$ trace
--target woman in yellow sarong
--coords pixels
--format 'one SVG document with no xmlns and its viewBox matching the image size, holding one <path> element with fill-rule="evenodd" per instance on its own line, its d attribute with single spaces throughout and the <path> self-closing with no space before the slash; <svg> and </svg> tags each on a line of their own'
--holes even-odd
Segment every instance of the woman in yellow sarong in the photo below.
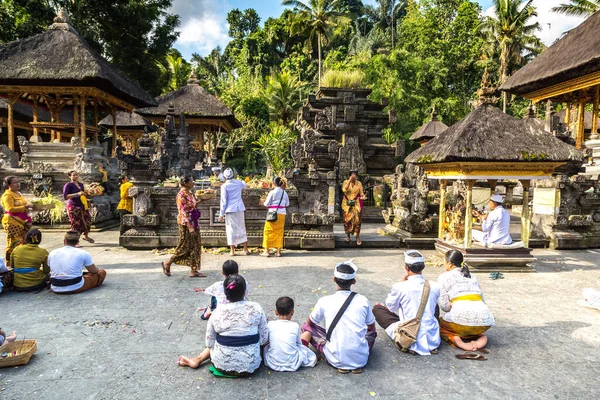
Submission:
<svg viewBox="0 0 600 400">
<path fill-rule="evenodd" d="M 286 209 L 289 205 L 289 197 L 285 191 L 286 183 L 281 177 L 275 177 L 274 182 L 275 188 L 268 193 L 266 200 L 265 198 L 264 206 L 270 210 L 275 210 L 277 214 L 277 220 L 273 222 L 265 221 L 263 236 L 263 245 L 264 251 L 263 255 L 269 257 L 270 255 L 269 251 L 272 247 L 276 249 L 276 256 L 280 258 L 284 240 L 284 229 L 286 214 Z"/>
<path fill-rule="evenodd" d="M 127 231 L 127 227 L 123 223 L 123 219 L 124 215 L 133 213 L 133 197 L 128 195 L 129 189 L 134 185 L 129 181 L 129 177 L 127 175 L 123 175 L 119 180 L 120 200 L 117 207 L 117 210 L 120 216 L 120 235 L 122 235 Z"/>
<path fill-rule="evenodd" d="M 33 206 L 27 202 L 20 192 L 20 183 L 18 178 L 14 176 L 7 176 L 3 181 L 4 194 L 2 195 L 1 202 L 4 209 L 4 215 L 2 219 L 2 223 L 5 231 L 7 240 L 5 256 L 6 262 L 9 265 L 11 253 L 13 249 L 24 241 L 25 234 L 31 228 L 32 220 L 28 213 Z"/>
<path fill-rule="evenodd" d="M 350 242 L 350 237 L 352 234 L 356 234 L 356 243 L 359 247 L 362 243 L 360 239 L 360 233 L 362 216 L 363 202 L 365 197 L 362 184 L 358 179 L 358 171 L 351 171 L 350 174 L 349 179 L 343 182 L 342 191 L 344 194 L 343 200 L 341 205 L 343 213 L 344 229 L 347 236 L 345 240 L 346 242 Z"/>
<path fill-rule="evenodd" d="M 454 346 L 467 351 L 481 351 L 487 345 L 487 336 L 483 334 L 494 324 L 494 318 L 484 301 L 481 289 L 476 278 L 470 274 L 468 267 L 463 264 L 463 256 L 461 252 L 456 250 L 446 252 L 444 266 L 447 272 L 443 273 L 437 280 L 440 287 L 440 296 L 438 302 L 441 310 L 445 312 L 439 319 L 440 327 L 440 335 L 442 339 Z"/>
</svg>

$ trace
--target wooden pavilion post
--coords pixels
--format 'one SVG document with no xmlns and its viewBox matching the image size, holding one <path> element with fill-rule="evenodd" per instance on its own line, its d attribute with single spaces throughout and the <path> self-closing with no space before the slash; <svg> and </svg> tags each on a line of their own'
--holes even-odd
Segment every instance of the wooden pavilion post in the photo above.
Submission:
<svg viewBox="0 0 600 400">
<path fill-rule="evenodd" d="M 472 241 L 472 218 L 473 220 L 472 211 L 473 210 L 472 203 L 472 191 L 475 181 L 470 179 L 466 180 L 467 191 L 465 202 L 465 222 L 464 245 L 465 249 L 471 245 Z"/>
<path fill-rule="evenodd" d="M 8 97 L 8 106 L 7 110 L 8 116 L 7 120 L 8 130 L 8 145 L 9 149 L 15 151 L 14 123 L 13 114 L 13 107 L 20 97 L 20 94 L 10 94 Z"/>
<path fill-rule="evenodd" d="M 75 127 L 74 128 L 74 134 L 75 138 L 80 136 L 79 127 L 79 108 L 78 103 L 79 97 L 75 95 L 73 98 L 73 122 Z"/>
<path fill-rule="evenodd" d="M 199 146 L 202 152 L 203 150 L 204 152 L 205 141 L 204 137 L 205 133 L 205 127 L 204 125 L 200 125 L 199 128 L 199 133 L 198 138 L 199 142 Z"/>
<path fill-rule="evenodd" d="M 110 109 L 112 110 L 111 111 L 113 123 L 113 137 L 112 146 L 111 157 L 116 157 L 117 137 L 117 113 L 115 108 L 114 107 Z"/>
<path fill-rule="evenodd" d="M 592 122 L 591 139 L 597 139 L 598 137 L 598 116 L 600 100 L 600 85 L 599 85 L 595 87 L 592 114 Z"/>
<path fill-rule="evenodd" d="M 576 134 L 576 148 L 581 149 L 583 144 L 584 138 L 584 127 L 585 129 L 584 122 L 585 110 L 586 100 L 584 96 L 579 100 L 578 107 L 577 115 Z"/>
<path fill-rule="evenodd" d="M 94 144 L 98 144 L 98 111 L 97 107 L 98 103 L 97 97 L 93 99 L 94 103 L 93 111 L 94 129 L 95 127 L 94 134 Z"/>
<path fill-rule="evenodd" d="M 447 180 L 443 179 L 440 182 L 440 192 L 439 215 L 438 238 L 444 240 L 445 234 L 444 229 L 444 225 L 446 218 L 446 196 Z"/>
<path fill-rule="evenodd" d="M 85 107 L 87 100 L 87 96 L 81 94 L 80 99 L 80 124 L 81 144 L 83 148 L 85 148 L 87 139 L 86 136 L 86 132 L 85 111 Z"/>
<path fill-rule="evenodd" d="M 570 101 L 566 103 L 565 118 L 564 122 L 566 125 L 568 130 L 570 128 L 571 118 L 571 103 Z"/>
<path fill-rule="evenodd" d="M 39 141 L 39 136 L 38 127 L 35 125 L 38 121 L 38 97 L 37 95 L 33 95 L 33 123 L 34 123 L 33 127 L 33 131 L 32 138 L 36 138 L 34 140 L 30 139 L 30 141 Z"/>
<path fill-rule="evenodd" d="M 212 127 L 211 127 L 208 132 L 207 138 L 208 140 L 208 158 L 211 159 L 212 159 L 212 142 L 211 138 L 212 134 Z"/>
<path fill-rule="evenodd" d="M 530 226 L 529 200 L 530 181 L 528 180 L 521 181 L 523 188 L 523 201 L 521 217 L 521 239 L 524 243 L 526 248 L 529 246 Z"/>
</svg>

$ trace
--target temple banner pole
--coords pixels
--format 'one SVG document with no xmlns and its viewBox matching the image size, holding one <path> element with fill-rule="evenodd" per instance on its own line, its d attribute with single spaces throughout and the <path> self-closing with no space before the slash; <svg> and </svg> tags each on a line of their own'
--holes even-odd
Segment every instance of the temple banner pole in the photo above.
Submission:
<svg viewBox="0 0 600 400">
<path fill-rule="evenodd" d="M 447 180 L 440 180 L 440 200 L 439 209 L 438 238 L 444 240 L 445 234 L 444 228 L 444 224 L 446 219 L 446 196 Z"/>
<path fill-rule="evenodd" d="M 529 201 L 530 181 L 521 181 L 523 188 L 523 201 L 521 217 L 521 239 L 524 243 L 526 248 L 529 246 L 530 226 Z"/>
<path fill-rule="evenodd" d="M 576 134 L 576 148 L 581 149 L 583 144 L 584 138 L 584 130 L 585 128 L 584 123 L 584 119 L 586 99 L 585 98 L 581 98 L 578 105 L 577 117 Z"/>
<path fill-rule="evenodd" d="M 465 222 L 464 245 L 465 249 L 471 246 L 472 240 L 472 222 L 473 218 L 472 213 L 473 208 L 472 203 L 472 191 L 475 180 L 467 180 L 466 182 L 467 190 L 465 202 Z"/>
</svg>

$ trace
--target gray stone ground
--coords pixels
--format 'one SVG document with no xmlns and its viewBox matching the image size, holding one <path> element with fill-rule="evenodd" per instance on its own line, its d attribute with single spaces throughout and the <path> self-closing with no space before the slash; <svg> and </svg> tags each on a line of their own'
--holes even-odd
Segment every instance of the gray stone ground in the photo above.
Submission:
<svg viewBox="0 0 600 400">
<path fill-rule="evenodd" d="M 117 245 L 117 231 L 95 233 L 96 245 L 84 245 L 97 264 L 109 271 L 104 287 L 74 296 L 58 296 L 47 291 L 37 294 L 7 293 L 0 295 L 0 325 L 6 330 L 17 330 L 19 337 L 38 340 L 38 351 L 27 366 L 0 369 L 0 399 L 143 399 L 147 398 L 264 399 L 444 398 L 597 399 L 600 388 L 600 312 L 577 305 L 583 287 L 600 287 L 599 251 L 560 251 L 536 250 L 538 272 L 534 274 L 507 274 L 505 279 L 493 281 L 484 275 L 478 275 L 488 303 L 498 323 L 489 332 L 491 354 L 486 362 L 458 360 L 453 356 L 459 352 L 443 343 L 439 355 L 419 357 L 398 353 L 381 328 L 369 364 L 362 375 L 341 375 L 322 361 L 315 367 L 292 373 L 279 373 L 262 368 L 250 379 L 218 379 L 209 374 L 207 365 L 196 370 L 179 368 L 175 363 L 179 354 L 194 355 L 203 349 L 205 322 L 201 321 L 199 308 L 208 304 L 208 297 L 193 289 L 203 288 L 220 279 L 220 266 L 229 256 L 204 254 L 202 270 L 210 275 L 208 279 L 188 279 L 186 268 L 174 265 L 171 279 L 162 275 L 158 262 L 167 258 L 148 251 L 127 251 Z M 236 256 L 243 274 L 250 283 L 250 299 L 261 304 L 270 318 L 274 318 L 274 302 L 281 295 L 291 295 L 297 303 L 295 321 L 303 322 L 319 297 L 336 290 L 331 279 L 333 264 L 352 257 L 359 267 L 356 290 L 368 297 L 372 303 L 384 300 L 390 286 L 400 277 L 401 249 L 349 249 L 326 252 L 287 251 L 282 259 L 253 256 Z M 62 233 L 46 233 L 42 246 L 50 250 L 60 245 Z M 435 279 L 443 269 L 431 264 L 425 270 L 426 278 Z M 427 250 L 426 255 L 435 263 L 435 252 Z"/>
</svg>

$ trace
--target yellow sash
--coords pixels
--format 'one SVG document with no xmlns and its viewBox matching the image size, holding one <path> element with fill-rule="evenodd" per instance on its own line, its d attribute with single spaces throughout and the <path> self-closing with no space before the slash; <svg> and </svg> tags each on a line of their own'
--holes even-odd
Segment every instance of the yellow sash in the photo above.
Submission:
<svg viewBox="0 0 600 400">
<path fill-rule="evenodd" d="M 481 295 L 477 294 L 470 294 L 466 295 L 460 296 L 451 300 L 451 302 L 462 301 L 482 301 L 482 299 Z"/>
<path fill-rule="evenodd" d="M 84 210 L 88 210 L 88 204 L 87 197 L 85 195 L 79 196 L 84 208 Z"/>
</svg>

